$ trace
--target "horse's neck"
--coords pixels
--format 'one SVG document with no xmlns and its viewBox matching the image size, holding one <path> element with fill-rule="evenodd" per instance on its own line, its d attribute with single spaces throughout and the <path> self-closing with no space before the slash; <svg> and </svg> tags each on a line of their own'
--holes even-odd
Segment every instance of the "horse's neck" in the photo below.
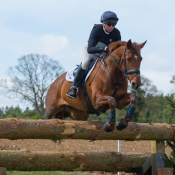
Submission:
<svg viewBox="0 0 175 175">
<path fill-rule="evenodd" d="M 119 68 L 121 63 L 122 55 L 117 54 L 114 56 L 111 55 L 115 61 L 115 63 L 109 55 L 104 59 L 104 61 L 109 71 L 113 78 L 116 78 L 114 79 L 119 80 L 123 78 L 124 76 L 120 69 Z M 116 64 L 117 62 L 118 66 Z"/>
</svg>

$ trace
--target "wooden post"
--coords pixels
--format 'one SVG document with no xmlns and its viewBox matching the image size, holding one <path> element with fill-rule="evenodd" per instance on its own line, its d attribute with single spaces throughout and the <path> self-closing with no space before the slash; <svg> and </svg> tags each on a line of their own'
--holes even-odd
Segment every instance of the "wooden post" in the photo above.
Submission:
<svg viewBox="0 0 175 175">
<path fill-rule="evenodd" d="M 167 170 L 161 170 L 164 169 L 165 165 L 164 158 L 165 149 L 164 142 L 160 141 L 151 141 L 151 157 L 149 157 L 136 174 L 137 175 L 163 175 L 167 175 L 165 172 L 165 174 L 160 174 L 160 172 L 161 173 L 165 171 L 169 171 Z M 160 169 L 159 172 L 158 174 L 158 169 Z"/>
<path fill-rule="evenodd" d="M 165 152 L 165 146 L 163 141 L 151 141 L 151 154 L 155 154 L 159 153 L 160 154 L 164 154 Z"/>
<path fill-rule="evenodd" d="M 6 168 L 2 167 L 0 167 L 0 175 L 7 175 L 7 171 Z"/>
<path fill-rule="evenodd" d="M 165 147 L 164 142 L 160 141 L 151 141 L 151 163 L 152 171 L 152 175 L 157 175 L 158 173 L 158 171 L 157 170 L 161 168 L 165 168 L 164 156 L 165 152 Z M 160 170 L 159 172 L 161 172 Z"/>
</svg>

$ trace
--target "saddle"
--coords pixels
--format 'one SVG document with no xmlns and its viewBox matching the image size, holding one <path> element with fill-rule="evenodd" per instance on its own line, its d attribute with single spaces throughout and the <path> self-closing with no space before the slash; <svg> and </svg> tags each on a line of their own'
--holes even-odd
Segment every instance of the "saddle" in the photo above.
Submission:
<svg viewBox="0 0 175 175">
<path fill-rule="evenodd" d="M 91 69 L 95 63 L 96 62 L 96 58 L 92 58 L 94 59 L 91 59 L 88 67 L 85 73 L 85 78 L 86 76 Z M 80 68 L 78 67 L 82 65 L 82 63 L 79 64 L 81 65 L 76 65 L 78 66 L 74 69 L 73 74 L 74 77 L 76 73 L 78 68 Z"/>
</svg>

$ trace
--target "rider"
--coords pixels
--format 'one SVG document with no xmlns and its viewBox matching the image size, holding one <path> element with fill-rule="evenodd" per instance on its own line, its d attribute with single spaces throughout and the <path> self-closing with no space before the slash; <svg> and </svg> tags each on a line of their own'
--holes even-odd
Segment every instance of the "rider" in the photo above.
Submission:
<svg viewBox="0 0 175 175">
<path fill-rule="evenodd" d="M 116 25 L 118 20 L 117 16 L 114 12 L 108 11 L 107 11 L 103 13 L 100 20 L 102 24 L 95 24 L 91 32 L 88 42 L 83 49 L 82 54 L 82 65 L 80 65 L 75 75 L 73 83 L 73 86 L 71 87 L 66 95 L 70 97 L 71 98 L 76 98 L 78 90 L 78 87 L 82 79 L 84 78 L 85 72 L 87 70 L 89 63 L 89 62 L 94 56 L 94 54 L 98 54 L 99 56 L 99 53 L 106 52 L 106 54 L 109 50 L 108 46 L 111 42 L 115 42 L 122 39 L 121 38 L 120 31 L 114 27 Z"/>
</svg>

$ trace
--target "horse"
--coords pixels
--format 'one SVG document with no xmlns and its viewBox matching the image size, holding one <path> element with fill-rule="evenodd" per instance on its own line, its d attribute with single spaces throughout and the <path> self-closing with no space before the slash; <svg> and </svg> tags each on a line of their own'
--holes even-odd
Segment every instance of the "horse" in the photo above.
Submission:
<svg viewBox="0 0 175 175">
<path fill-rule="evenodd" d="M 140 71 L 140 66 L 142 59 L 140 50 L 142 49 L 147 41 L 140 44 L 128 40 L 127 42 L 121 41 L 114 42 L 109 45 L 109 52 L 106 54 L 104 53 L 102 58 L 98 59 L 95 67 L 91 73 L 89 77 L 85 83 L 85 85 L 90 102 L 96 111 L 104 112 L 110 108 L 110 112 L 109 121 L 105 125 L 105 129 L 108 133 L 114 129 L 115 125 L 118 130 L 122 130 L 127 127 L 128 123 L 132 120 L 132 118 L 138 99 L 136 95 L 134 94 L 127 93 L 128 81 L 129 80 L 131 84 L 132 89 L 136 89 L 140 86 L 141 82 Z M 47 93 L 45 102 L 46 108 L 46 114 L 48 119 L 55 118 L 64 120 L 67 116 L 75 120 L 79 120 L 86 121 L 89 115 L 88 110 L 88 106 L 83 94 L 82 88 L 80 86 L 78 89 L 78 96 L 74 99 L 69 98 L 66 94 L 69 89 L 72 85 L 72 82 L 70 82 L 65 79 L 66 75 L 66 71 L 65 73 L 59 76 L 51 85 Z M 129 108 L 125 118 L 121 119 L 115 124 L 115 110 L 116 108 L 121 110 L 129 104 Z"/>
</svg>

